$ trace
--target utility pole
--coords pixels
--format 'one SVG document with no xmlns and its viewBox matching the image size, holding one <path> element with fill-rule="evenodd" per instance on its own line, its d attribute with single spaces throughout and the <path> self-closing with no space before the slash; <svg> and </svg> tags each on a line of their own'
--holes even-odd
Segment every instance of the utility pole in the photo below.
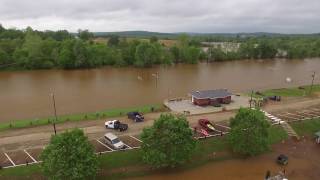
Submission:
<svg viewBox="0 0 320 180">
<path fill-rule="evenodd" d="M 253 91 L 253 90 L 251 91 L 250 104 L 250 110 L 252 106 Z"/>
<path fill-rule="evenodd" d="M 155 77 L 156 89 L 157 87 L 158 82 L 159 74 L 157 71 L 156 73 L 151 75 L 154 77 Z"/>
<path fill-rule="evenodd" d="M 315 70 L 312 75 L 312 80 L 309 94 L 311 95 L 312 89 L 314 84 L 315 74 Z"/>
<path fill-rule="evenodd" d="M 55 121 L 53 121 L 53 125 L 55 136 L 56 134 L 56 128 L 55 123 L 58 121 L 57 116 L 56 110 L 55 99 L 54 93 L 51 93 L 52 98 L 53 102 L 54 113 L 55 117 Z"/>
</svg>

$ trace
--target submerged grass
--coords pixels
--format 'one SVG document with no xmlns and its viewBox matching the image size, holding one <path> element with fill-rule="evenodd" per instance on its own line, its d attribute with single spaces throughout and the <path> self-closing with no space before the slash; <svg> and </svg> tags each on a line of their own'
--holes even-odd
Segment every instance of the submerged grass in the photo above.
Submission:
<svg viewBox="0 0 320 180">
<path fill-rule="evenodd" d="M 290 123 L 290 124 L 294 130 L 298 133 L 298 135 L 302 136 L 303 135 L 315 135 L 313 134 L 319 131 L 320 131 L 320 118 L 315 119 L 305 120 L 303 121 Z"/>
<path fill-rule="evenodd" d="M 286 88 L 276 89 L 266 90 L 261 92 L 262 95 L 259 95 L 255 94 L 252 96 L 259 98 L 267 96 L 275 96 L 292 97 L 300 97 L 313 95 L 316 92 L 320 92 L 320 85 L 318 84 L 319 85 L 314 85 L 312 88 L 311 95 L 310 92 L 311 86 L 303 86 L 291 88 Z M 251 94 L 249 93 L 248 95 L 250 96 Z"/>
</svg>

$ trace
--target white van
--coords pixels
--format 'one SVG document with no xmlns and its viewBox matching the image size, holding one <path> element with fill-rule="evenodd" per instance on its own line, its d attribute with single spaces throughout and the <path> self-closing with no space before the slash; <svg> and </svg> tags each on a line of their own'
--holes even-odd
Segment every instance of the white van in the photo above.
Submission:
<svg viewBox="0 0 320 180">
<path fill-rule="evenodd" d="M 121 149 L 125 148 L 125 146 L 123 142 L 115 135 L 111 133 L 106 133 L 104 136 L 105 143 L 115 148 L 116 149 Z"/>
</svg>

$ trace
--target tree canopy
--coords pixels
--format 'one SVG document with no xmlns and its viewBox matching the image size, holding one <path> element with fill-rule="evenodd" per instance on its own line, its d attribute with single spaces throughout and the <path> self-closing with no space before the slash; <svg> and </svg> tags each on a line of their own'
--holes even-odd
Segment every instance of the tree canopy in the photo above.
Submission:
<svg viewBox="0 0 320 180">
<path fill-rule="evenodd" d="M 320 36 L 315 34 L 311 35 L 261 36 L 252 36 L 243 37 L 239 35 L 232 37 L 208 35 L 198 36 L 190 36 L 186 34 L 181 34 L 173 36 L 175 43 L 167 45 L 156 36 L 149 37 L 149 41 L 145 39 L 120 37 L 116 34 L 108 35 L 108 41 L 95 38 L 99 36 L 87 30 L 79 30 L 77 34 L 71 33 L 65 30 L 51 31 L 40 31 L 34 30 L 30 27 L 23 30 L 14 29 L 14 28 L 7 29 L 0 25 L 0 63 L 5 64 L 14 64 L 8 68 L 23 69 L 41 69 L 62 68 L 66 69 L 87 68 L 93 68 L 107 65 L 118 66 L 128 66 L 149 67 L 155 64 L 162 64 L 185 63 L 194 64 L 205 60 L 209 62 L 214 61 L 220 61 L 240 59 L 272 59 L 277 57 L 290 59 L 320 57 Z M 220 43 L 219 46 L 202 45 L 202 42 L 207 42 Z M 221 44 L 233 45 L 235 47 L 222 47 Z"/>
<path fill-rule="evenodd" d="M 162 114 L 154 123 L 151 127 L 144 129 L 141 136 L 142 142 L 142 154 L 143 161 L 151 165 L 155 168 L 170 167 L 175 167 L 183 163 L 190 158 L 195 148 L 196 144 L 195 140 L 192 136 L 192 131 L 189 127 L 188 122 L 185 117 L 180 116 L 176 117 L 171 114 Z"/>
<path fill-rule="evenodd" d="M 72 180 L 89 179 L 93 179 L 95 176 L 98 168 L 98 164 L 97 157 L 94 152 L 93 146 L 89 143 L 88 138 L 84 134 L 82 130 L 78 129 L 74 129 L 51 137 L 49 145 L 45 148 L 40 157 L 42 161 L 41 166 L 44 173 L 49 179 L 68 179 Z"/>
<path fill-rule="evenodd" d="M 253 156 L 263 152 L 269 149 L 269 144 L 268 137 L 269 135 L 268 130 L 270 126 L 269 122 L 266 119 L 264 115 L 260 110 L 245 108 L 241 108 L 233 119 L 232 117 L 230 122 L 231 130 L 228 135 L 228 139 L 233 151 L 247 156 Z"/>
</svg>

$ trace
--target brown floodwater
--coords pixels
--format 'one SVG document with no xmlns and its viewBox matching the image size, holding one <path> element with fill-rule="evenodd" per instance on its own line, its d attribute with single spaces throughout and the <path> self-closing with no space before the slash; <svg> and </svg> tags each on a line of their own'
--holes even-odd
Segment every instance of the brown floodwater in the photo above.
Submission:
<svg viewBox="0 0 320 180">
<path fill-rule="evenodd" d="M 289 140 L 282 144 L 273 145 L 273 152 L 250 158 L 244 159 L 235 159 L 208 163 L 202 166 L 182 171 L 163 172 L 141 177 L 133 178 L 131 179 L 142 180 L 177 180 L 181 179 L 186 180 L 211 180 L 215 179 L 220 180 L 263 180 L 268 170 L 269 170 L 273 176 L 279 174 L 280 171 L 285 172 L 286 176 L 289 180 L 316 180 L 320 179 L 320 145 L 315 143 L 314 139 L 311 140 L 309 139 L 303 139 L 299 142 L 294 142 Z M 279 165 L 274 161 L 279 154 L 284 154 L 288 156 L 288 165 L 284 166 Z"/>
<path fill-rule="evenodd" d="M 55 93 L 58 114 L 67 114 L 85 112 L 94 112 L 100 110 L 114 108 L 131 107 L 149 104 L 161 103 L 166 98 L 171 98 L 177 96 L 184 96 L 192 90 L 223 88 L 227 88 L 234 92 L 240 92 L 249 91 L 253 89 L 257 90 L 310 84 L 312 71 L 320 72 L 320 59 L 309 59 L 305 60 L 248 60 L 211 63 L 211 64 L 202 63 L 195 65 L 190 65 L 182 64 L 169 67 L 158 66 L 151 68 L 146 68 L 142 69 L 129 67 L 125 68 L 104 67 L 104 68 L 85 70 L 42 70 L 26 71 L 0 72 L 0 122 L 8 121 L 16 119 L 37 118 L 50 116 L 53 114 L 50 93 Z M 288 83 L 284 80 L 288 77 L 292 78 L 292 82 Z M 155 73 L 159 74 L 157 81 L 155 77 Z M 315 83 L 319 83 L 319 79 L 316 79 Z"/>
</svg>

